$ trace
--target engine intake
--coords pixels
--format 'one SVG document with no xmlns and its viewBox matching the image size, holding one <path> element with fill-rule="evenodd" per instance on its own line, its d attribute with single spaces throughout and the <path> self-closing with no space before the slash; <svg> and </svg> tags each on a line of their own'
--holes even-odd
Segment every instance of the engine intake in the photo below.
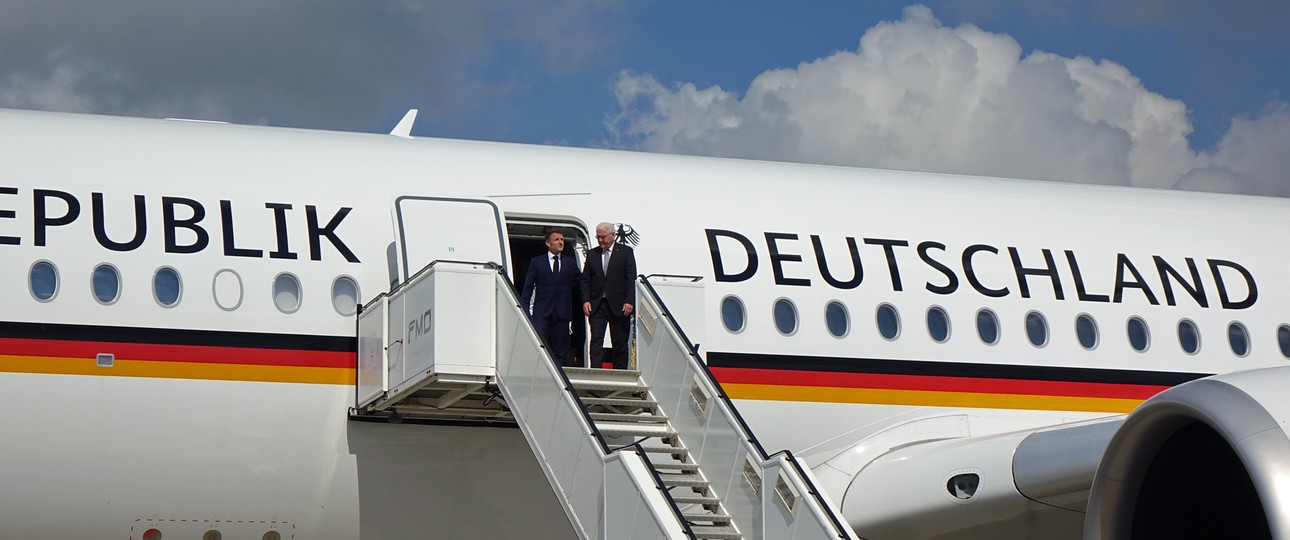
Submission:
<svg viewBox="0 0 1290 540">
<path fill-rule="evenodd" d="M 1290 420 L 1290 366 L 1216 376 L 1183 384 L 1154 396 L 1129 415 L 1110 442 L 1094 477 L 1083 534 L 1086 539 L 1223 538 L 1290 538 L 1290 441 L 1283 423 Z"/>
</svg>

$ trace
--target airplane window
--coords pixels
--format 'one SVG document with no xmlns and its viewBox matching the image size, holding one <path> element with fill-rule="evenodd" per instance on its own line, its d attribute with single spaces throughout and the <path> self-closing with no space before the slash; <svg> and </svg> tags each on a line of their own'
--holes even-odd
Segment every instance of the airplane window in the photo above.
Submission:
<svg viewBox="0 0 1290 540">
<path fill-rule="evenodd" d="M 292 274 L 284 272 L 275 277 L 273 284 L 273 300 L 276 307 L 284 313 L 293 313 L 299 309 L 301 302 L 301 290 L 299 280 Z"/>
<path fill-rule="evenodd" d="M 997 343 L 999 339 L 999 328 L 997 316 L 992 310 L 982 308 L 977 314 L 977 330 L 979 338 L 987 345 L 993 345 Z"/>
<path fill-rule="evenodd" d="M 1048 330 L 1046 320 L 1042 314 L 1036 311 L 1032 311 L 1026 314 L 1025 320 L 1026 334 L 1031 344 L 1036 347 L 1042 347 L 1046 345 L 1048 340 Z"/>
<path fill-rule="evenodd" d="M 1188 354 L 1194 354 L 1199 350 L 1200 342 L 1200 338 L 1198 329 L 1196 325 L 1192 320 L 1184 319 L 1178 323 L 1178 337 L 1180 345 L 1183 351 Z"/>
<path fill-rule="evenodd" d="M 1076 319 L 1075 327 L 1078 340 L 1081 346 L 1087 350 L 1093 350 L 1098 344 L 1098 329 L 1095 321 L 1091 315 L 1087 314 L 1080 314 Z"/>
<path fill-rule="evenodd" d="M 1277 334 L 1278 345 L 1283 356 L 1290 359 L 1290 325 L 1283 324 L 1278 327 Z"/>
<path fill-rule="evenodd" d="M 828 303 L 825 310 L 826 325 L 831 335 L 840 338 L 845 337 L 849 331 L 849 314 L 845 306 L 842 302 L 834 300 Z"/>
<path fill-rule="evenodd" d="M 898 337 L 900 330 L 900 322 L 898 313 L 895 307 L 890 304 L 885 303 L 878 306 L 876 313 L 876 320 L 879 331 L 883 338 L 889 340 L 893 340 Z"/>
<path fill-rule="evenodd" d="M 181 282 L 179 274 L 175 269 L 168 267 L 162 267 L 155 272 L 153 282 L 154 287 L 153 291 L 155 300 L 163 307 L 172 307 L 178 303 L 181 293 Z"/>
<path fill-rule="evenodd" d="M 1139 317 L 1135 316 L 1129 319 L 1127 323 L 1127 332 L 1130 344 L 1133 349 L 1138 352 L 1144 352 L 1149 346 L 1149 331 L 1147 325 L 1144 320 Z"/>
<path fill-rule="evenodd" d="M 780 298 L 774 303 L 773 314 L 776 327 L 779 332 L 787 336 L 793 335 L 797 329 L 797 311 L 795 306 L 792 301 L 786 298 Z"/>
<path fill-rule="evenodd" d="M 39 301 L 44 302 L 50 301 L 58 293 L 58 273 L 56 268 L 51 262 L 42 260 L 33 264 L 29 272 L 30 276 L 29 282 L 31 294 Z"/>
<path fill-rule="evenodd" d="M 1239 357 L 1246 357 L 1250 351 L 1248 331 L 1244 325 L 1238 322 L 1231 322 L 1228 328 L 1229 344 L 1233 353 Z"/>
<path fill-rule="evenodd" d="M 222 269 L 214 275 L 212 290 L 216 304 L 222 309 L 226 311 L 236 310 L 242 302 L 244 289 L 240 276 L 234 271 L 230 269 Z"/>
<path fill-rule="evenodd" d="M 950 332 L 950 324 L 948 316 L 944 308 L 937 306 L 931 306 L 927 312 L 927 326 L 930 337 L 937 343 L 943 343 L 948 340 Z"/>
<path fill-rule="evenodd" d="M 121 286 L 119 273 L 114 266 L 107 264 L 102 264 L 94 268 L 92 275 L 92 289 L 95 299 L 99 302 L 105 305 L 109 305 L 115 302 L 119 297 L 120 290 Z"/>
<path fill-rule="evenodd" d="M 333 307 L 338 314 L 347 317 L 354 315 L 357 310 L 357 305 L 360 299 L 358 286 L 355 280 L 348 276 L 340 276 L 335 279 L 332 288 L 332 297 Z"/>
<path fill-rule="evenodd" d="M 726 296 L 721 303 L 721 312 L 723 324 L 728 331 L 732 333 L 741 333 L 744 329 L 746 320 L 745 313 L 745 307 L 742 301 L 738 297 L 732 296 Z"/>
</svg>

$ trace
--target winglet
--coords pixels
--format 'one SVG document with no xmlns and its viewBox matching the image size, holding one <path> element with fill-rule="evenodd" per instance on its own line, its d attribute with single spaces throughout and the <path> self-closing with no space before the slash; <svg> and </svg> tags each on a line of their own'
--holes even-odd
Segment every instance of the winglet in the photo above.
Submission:
<svg viewBox="0 0 1290 540">
<path fill-rule="evenodd" d="M 393 129 L 390 133 L 392 135 L 405 138 L 411 138 L 411 130 L 415 122 L 418 111 L 417 109 L 409 109 L 408 111 Z"/>
</svg>

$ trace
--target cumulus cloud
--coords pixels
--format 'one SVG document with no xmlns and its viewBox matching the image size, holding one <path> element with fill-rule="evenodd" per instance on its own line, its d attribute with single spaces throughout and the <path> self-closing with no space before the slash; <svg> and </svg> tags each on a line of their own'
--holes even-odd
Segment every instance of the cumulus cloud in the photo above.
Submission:
<svg viewBox="0 0 1290 540">
<path fill-rule="evenodd" d="M 717 87 L 700 88 L 690 83 L 664 85 L 647 74 L 621 73 L 614 87 L 619 110 L 607 123 L 617 145 L 656 151 L 1092 183 L 1282 194 L 1290 146 L 1290 115 L 1284 105 L 1273 105 L 1263 116 L 1234 122 L 1231 131 L 1214 154 L 1192 151 L 1186 138 L 1192 130 L 1184 103 L 1150 91 L 1124 67 L 1111 61 L 1066 57 L 1038 51 L 1025 54 L 1015 39 L 967 24 L 952 28 L 943 26 L 926 7 L 911 6 L 899 21 L 881 23 L 865 31 L 857 48 L 793 67 L 762 72 L 743 93 Z"/>
<path fill-rule="evenodd" d="M 595 44 L 614 29 L 600 20 L 618 8 L 618 0 L 575 0 L 436 2 L 354 2 L 350 0 L 318 0 L 310 2 L 264 2 L 245 0 L 214 2 L 174 2 L 167 0 L 16 0 L 0 3 L 0 106 L 147 116 L 176 116 L 340 129 L 360 129 L 382 117 L 385 107 L 420 106 L 424 118 L 463 118 L 487 101 L 506 97 L 511 79 L 487 73 L 500 50 L 533 57 L 527 65 L 538 73 L 577 66 L 598 53 Z"/>
</svg>

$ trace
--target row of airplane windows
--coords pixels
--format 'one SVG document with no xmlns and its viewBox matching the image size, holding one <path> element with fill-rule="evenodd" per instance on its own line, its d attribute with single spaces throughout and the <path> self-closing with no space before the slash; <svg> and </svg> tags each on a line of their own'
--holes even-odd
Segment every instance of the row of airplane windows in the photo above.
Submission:
<svg viewBox="0 0 1290 540">
<path fill-rule="evenodd" d="M 240 308 L 244 297 L 244 286 L 241 276 L 234 270 L 224 269 L 214 273 L 211 289 L 216 305 L 227 312 Z M 96 266 L 90 275 L 90 286 L 93 298 L 100 304 L 113 305 L 121 298 L 123 285 L 120 271 L 116 266 L 104 263 Z M 42 260 L 34 263 L 29 270 L 29 292 L 38 302 L 51 302 L 57 297 L 61 286 L 58 268 L 50 261 Z M 180 304 L 183 298 L 183 279 L 177 270 L 168 266 L 156 268 L 152 280 L 152 295 L 158 306 L 172 308 Z M 281 272 L 273 279 L 271 291 L 272 299 L 276 308 L 283 313 L 290 314 L 299 310 L 303 297 L 300 279 L 290 272 Z M 351 276 L 340 276 L 333 280 L 331 291 L 332 306 L 338 315 L 347 317 L 355 314 L 359 297 L 358 283 Z"/>
<path fill-rule="evenodd" d="M 731 295 L 723 298 L 721 302 L 722 323 L 727 331 L 736 334 L 741 333 L 747 325 L 747 311 L 742 298 Z M 799 325 L 797 305 L 787 298 L 778 298 L 773 305 L 772 314 L 777 331 L 786 336 L 796 335 Z M 901 337 L 901 317 L 896 307 L 888 303 L 882 303 L 875 309 L 875 322 L 879 335 L 890 342 Z M 836 338 L 844 338 L 851 332 L 850 312 L 841 301 L 833 300 L 826 304 L 824 313 L 827 331 Z M 1030 311 L 1024 316 L 1025 335 L 1030 344 L 1038 349 L 1049 344 L 1050 331 L 1047 319 L 1040 311 Z M 951 328 L 947 311 L 942 306 L 931 306 L 926 313 L 926 327 L 929 337 L 938 344 L 950 340 Z M 999 320 L 995 312 L 986 307 L 976 312 L 976 332 L 979 339 L 987 345 L 996 345 L 1002 336 Z M 1078 343 L 1086 350 L 1095 350 L 1102 342 L 1097 322 L 1091 314 L 1083 313 L 1076 317 L 1074 327 Z M 1151 347 L 1151 332 L 1145 320 L 1137 315 L 1127 319 L 1125 330 L 1128 344 L 1134 351 L 1145 352 Z M 1252 346 L 1249 330 L 1242 322 L 1234 321 L 1227 326 L 1228 346 L 1236 357 L 1248 357 Z M 1178 344 L 1185 354 L 1193 355 L 1199 352 L 1201 345 L 1201 334 L 1196 322 L 1183 318 L 1177 325 Z M 1276 332 L 1277 344 L 1282 355 L 1290 360 L 1290 324 L 1280 324 Z"/>
</svg>

